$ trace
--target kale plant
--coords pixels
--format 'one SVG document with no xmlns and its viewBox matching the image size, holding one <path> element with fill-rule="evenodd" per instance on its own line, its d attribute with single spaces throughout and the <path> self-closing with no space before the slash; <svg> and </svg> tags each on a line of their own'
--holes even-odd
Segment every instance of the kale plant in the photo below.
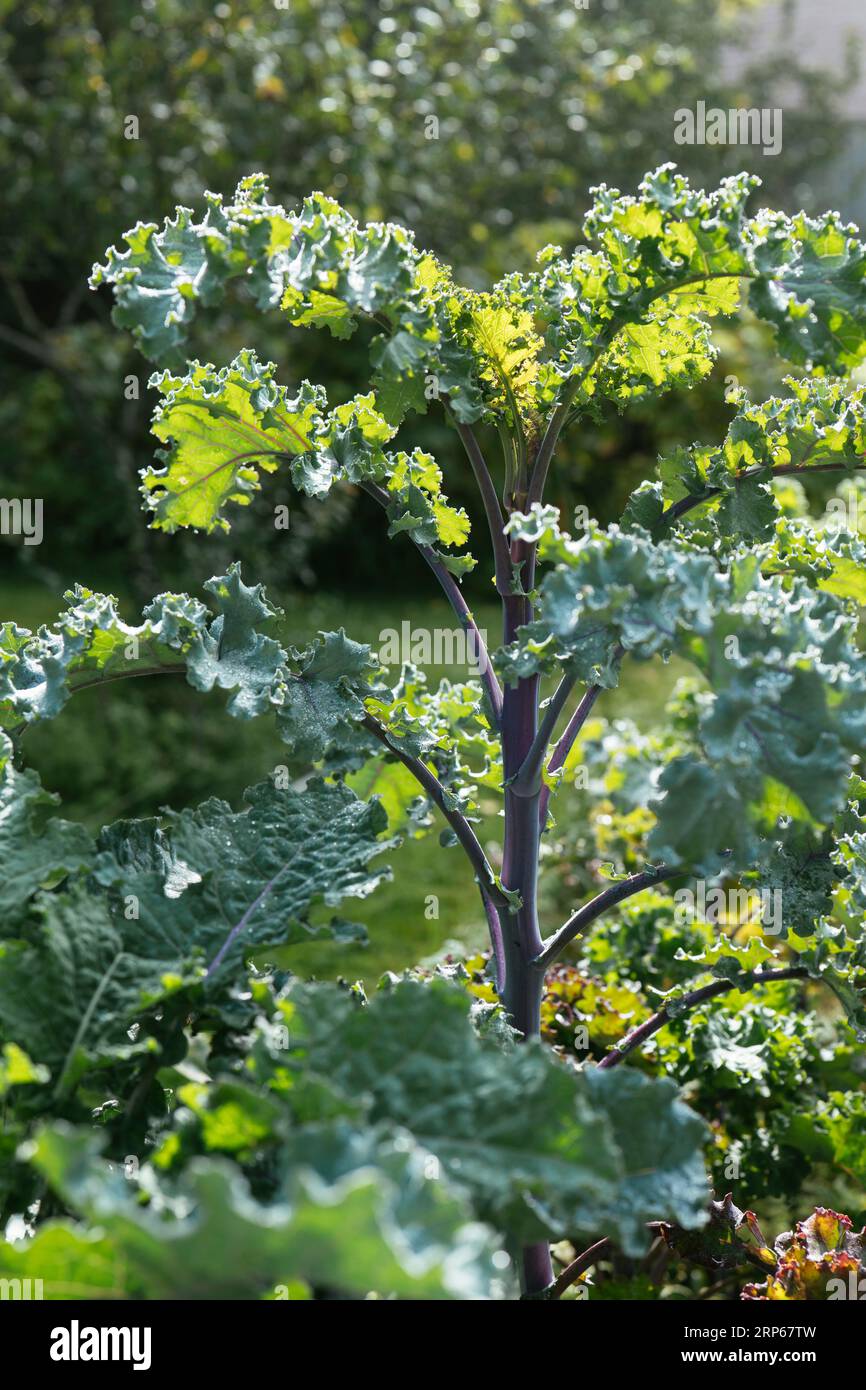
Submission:
<svg viewBox="0 0 866 1390">
<path fill-rule="evenodd" d="M 797 481 L 862 470 L 866 437 L 864 394 L 848 377 L 866 354 L 866 249 L 833 213 L 816 220 L 747 207 L 757 180 L 740 175 L 707 195 L 665 165 L 630 197 L 599 187 L 577 251 L 547 246 L 530 274 L 512 273 L 487 292 L 465 289 L 399 225 L 359 224 L 331 198 L 315 193 L 295 212 L 270 204 L 262 176 L 244 179 L 232 200 L 133 229 L 92 276 L 115 293 L 114 319 L 156 364 L 158 462 L 143 472 L 142 494 L 156 529 L 226 529 L 271 473 L 315 501 L 350 484 L 382 508 L 382 534 L 416 546 L 465 633 L 481 676 L 432 688 L 408 665 L 394 685 L 370 647 L 329 631 L 303 649 L 282 645 L 277 610 L 236 565 L 204 586 L 209 599 L 162 593 L 129 625 L 113 599 L 78 587 L 52 629 L 2 628 L 4 914 L 0 966 L 0 1086 L 6 1094 L 4 1211 L 22 1218 L 32 1238 L 3 1247 L 4 1271 L 51 1270 L 58 1289 L 108 1287 L 135 1297 L 304 1296 L 325 1291 L 417 1297 L 557 1297 L 587 1262 L 555 1279 L 550 1243 L 600 1238 L 638 1259 L 659 1223 L 694 1232 L 709 1221 L 705 1123 L 679 1098 L 671 1022 L 739 991 L 785 1006 L 781 980 L 828 987 L 860 1040 L 866 1035 L 866 837 L 858 763 L 866 725 L 866 665 L 857 645 L 858 606 L 866 599 L 866 550 L 857 532 L 795 506 Z M 270 718 L 301 779 L 281 765 L 235 809 L 219 801 L 89 833 L 61 819 L 18 751 L 27 726 L 58 714 L 73 692 L 94 682 L 171 673 L 227 695 L 230 716 Z M 372 892 L 386 872 L 376 861 L 401 836 L 433 825 L 444 820 L 443 850 L 468 856 L 489 930 L 493 980 L 474 995 L 459 967 L 387 979 L 368 1003 L 360 989 L 303 982 L 268 963 L 314 935 L 354 941 L 361 928 L 320 910 Z M 712 320 L 743 308 L 773 326 L 779 355 L 795 368 L 782 396 L 756 403 L 738 386 L 726 439 L 679 449 L 631 497 L 618 523 L 601 527 L 579 509 L 571 528 L 544 496 L 561 435 L 605 411 L 691 387 L 713 368 Z M 638 893 L 771 906 L 746 936 L 727 930 L 730 914 L 705 911 L 652 1013 L 580 1065 L 541 1043 L 542 1003 L 570 946 Z M 235 290 L 292 326 L 370 338 L 370 392 L 333 404 L 319 384 L 287 384 L 249 349 L 221 367 L 184 359 L 189 323 Z M 473 565 L 467 514 L 449 503 L 437 460 L 407 443 L 413 416 L 437 410 L 457 436 L 487 521 L 484 558 L 502 610 L 502 643 L 490 653 L 460 584 Z M 538 869 L 567 857 L 573 784 L 607 799 L 617 824 L 608 859 L 571 867 L 598 890 L 560 922 L 541 921 Z M 653 735 L 597 720 L 624 664 L 678 658 L 696 674 L 668 729 Z M 501 852 L 479 838 L 480 793 L 502 799 Z M 664 1075 L 626 1064 L 664 1031 Z M 692 1033 L 682 1073 L 716 1038 L 709 1024 Z M 749 1027 L 768 1033 L 757 1005 Z"/>
</svg>

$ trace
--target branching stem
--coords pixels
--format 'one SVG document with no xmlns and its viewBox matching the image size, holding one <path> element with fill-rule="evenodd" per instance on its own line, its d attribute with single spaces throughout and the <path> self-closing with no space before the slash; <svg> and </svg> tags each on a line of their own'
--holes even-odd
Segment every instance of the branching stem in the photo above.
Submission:
<svg viewBox="0 0 866 1390">
<path fill-rule="evenodd" d="M 419 758 L 396 745 L 389 736 L 388 730 L 368 712 L 361 721 L 362 726 L 374 735 L 394 757 L 404 764 L 434 802 L 450 825 L 468 857 L 483 891 L 497 908 L 507 911 L 509 907 L 509 899 L 499 886 L 492 868 L 476 835 L 468 821 L 462 813 L 449 804 L 449 797 L 444 788 L 430 768 Z"/>
<path fill-rule="evenodd" d="M 541 773 L 545 754 L 560 714 L 576 682 L 576 676 L 566 674 L 561 680 L 549 702 L 543 719 L 527 754 L 516 776 L 510 785 L 513 792 L 518 795 L 538 795 L 542 787 Z"/>
<path fill-rule="evenodd" d="M 739 989 L 756 984 L 807 977 L 808 973 L 804 967 L 793 966 L 775 970 L 747 972 L 734 980 L 725 979 L 717 980 L 686 995 L 677 1002 L 677 1016 L 682 1009 L 694 1007 L 710 999 L 734 989 Z M 669 1022 L 672 1016 L 666 1005 L 629 1034 L 598 1063 L 599 1069 L 608 1069 L 619 1064 L 626 1056 Z"/>
<path fill-rule="evenodd" d="M 602 1255 L 606 1252 L 610 1244 L 609 1238 L 604 1237 L 585 1250 L 563 1269 L 552 1286 L 547 1296 L 551 1300 L 559 1299 L 566 1290 Z"/>
<path fill-rule="evenodd" d="M 476 436 L 469 425 L 459 422 L 451 414 L 451 419 L 464 447 L 480 493 L 486 516 L 493 550 L 496 590 L 503 598 L 511 592 L 511 567 L 508 543 L 504 531 L 504 517 L 496 489 Z"/>
<path fill-rule="evenodd" d="M 501 724 L 503 699 L 502 690 L 490 660 L 487 647 L 482 634 L 455 578 L 430 546 L 415 542 L 416 547 L 435 576 L 463 629 L 469 634 L 474 650 L 474 658 L 487 692 L 497 730 Z M 363 483 L 363 490 L 386 509 L 391 503 L 386 491 L 374 483 Z"/>
<path fill-rule="evenodd" d="M 611 907 L 658 883 L 682 874 L 684 869 L 660 865 L 640 872 L 612 885 L 575 912 L 559 930 L 546 940 L 541 951 L 532 964 L 545 971 L 559 958 L 567 945 L 585 932 L 596 919 Z"/>
<path fill-rule="evenodd" d="M 569 753 L 603 688 L 600 684 L 595 684 L 587 688 L 552 753 L 547 768 L 548 774 L 553 774 L 563 767 Z M 546 784 L 542 787 L 539 805 L 540 827 L 545 828 L 551 791 L 550 787 Z M 618 643 L 612 655 L 613 660 L 618 660 L 624 653 L 624 648 Z"/>
<path fill-rule="evenodd" d="M 557 742 L 549 760 L 547 769 L 549 774 L 557 772 L 564 764 L 570 751 L 593 707 L 602 689 L 601 685 L 594 685 L 587 688 L 560 738 Z M 542 787 L 539 804 L 539 818 L 541 829 L 546 825 L 547 811 L 552 789 L 546 784 Z"/>
<path fill-rule="evenodd" d="M 847 466 L 841 463 L 815 464 L 807 464 L 783 465 L 770 469 L 760 466 L 753 467 L 736 474 L 733 480 L 735 484 L 757 477 L 769 478 L 801 474 L 831 472 L 859 472 L 866 471 L 866 465 Z M 669 523 L 720 494 L 723 489 L 709 485 L 701 495 L 689 495 L 672 504 L 664 511 L 659 519 L 659 523 Z"/>
</svg>

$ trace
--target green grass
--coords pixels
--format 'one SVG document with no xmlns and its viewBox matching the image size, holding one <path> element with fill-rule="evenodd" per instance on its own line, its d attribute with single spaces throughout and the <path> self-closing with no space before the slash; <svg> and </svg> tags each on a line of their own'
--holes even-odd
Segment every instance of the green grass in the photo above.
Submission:
<svg viewBox="0 0 866 1390">
<path fill-rule="evenodd" d="M 177 678 L 153 677 L 91 689 L 74 698 L 59 719 L 28 732 L 24 752 L 49 789 L 61 792 L 65 817 L 84 820 L 93 829 L 118 818 L 154 814 L 163 805 L 184 806 L 215 795 L 238 805 L 244 788 L 266 776 L 289 757 L 267 718 L 246 723 L 227 718 L 222 693 L 203 697 Z M 367 925 L 370 941 L 366 948 L 317 943 L 287 952 L 284 963 L 300 973 L 327 978 L 361 978 L 372 985 L 387 968 L 398 971 L 443 951 L 452 942 L 459 949 L 484 944 L 486 931 L 476 886 L 461 850 L 440 848 L 437 828 L 422 839 L 409 842 L 387 856 L 395 875 L 368 900 L 343 904 L 342 914 Z M 318 631 L 344 627 L 350 636 L 378 647 L 381 633 L 409 618 L 414 630 L 450 626 L 450 612 L 441 601 L 320 594 L 288 598 L 282 636 L 289 643 L 301 646 Z M 597 712 L 613 717 L 630 715 L 645 727 L 657 721 L 663 703 L 683 666 L 626 663 L 621 686 L 600 698 Z M 28 628 L 53 619 L 60 606 L 46 590 L 31 587 L 0 591 L 0 610 Z M 494 648 L 498 641 L 498 613 L 493 605 L 476 607 L 476 618 Z M 426 670 L 431 686 L 444 676 L 466 676 L 465 669 L 431 665 Z M 502 822 L 492 815 L 480 829 L 482 841 L 499 841 Z M 124 609 L 132 621 L 138 616 L 130 606 Z"/>
</svg>

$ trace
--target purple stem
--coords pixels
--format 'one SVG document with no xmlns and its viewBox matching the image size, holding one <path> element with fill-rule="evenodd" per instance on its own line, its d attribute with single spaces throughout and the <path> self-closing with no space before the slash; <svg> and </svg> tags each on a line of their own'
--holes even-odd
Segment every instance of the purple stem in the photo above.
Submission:
<svg viewBox="0 0 866 1390">
<path fill-rule="evenodd" d="M 533 963 L 542 945 L 537 913 L 537 881 L 540 839 L 538 811 L 539 794 L 517 795 L 509 784 L 515 778 L 533 746 L 537 731 L 539 677 L 535 674 L 505 688 L 503 696 L 502 743 L 503 753 L 505 817 L 502 878 L 504 887 L 519 894 L 520 908 L 502 915 L 505 974 L 504 1008 L 514 1027 L 527 1039 L 539 1036 L 544 974 Z M 503 601 L 505 643 L 512 641 L 518 628 L 531 619 L 531 601 L 528 596 L 534 581 L 535 546 L 516 539 L 510 546 L 510 562 L 525 591 L 506 595 Z M 522 1246 L 520 1254 L 522 1292 L 532 1294 L 544 1290 L 554 1281 L 548 1241 L 541 1241 Z"/>
<path fill-rule="evenodd" d="M 603 687 L 597 684 L 588 687 L 554 748 L 547 766 L 548 773 L 555 773 L 564 765 L 569 752 L 588 717 Z M 545 828 L 551 791 L 550 787 L 545 785 L 542 790 L 539 810 L 541 829 Z M 626 650 L 618 643 L 612 658 L 617 661 Z"/>
<path fill-rule="evenodd" d="M 482 847 L 468 821 L 461 812 L 449 805 L 445 790 L 435 775 L 422 760 L 402 749 L 390 740 L 387 729 L 370 714 L 366 714 L 360 723 L 379 740 L 392 755 L 404 764 L 435 803 L 455 833 L 474 869 L 479 883 L 494 903 L 501 907 L 507 907 L 508 901 L 497 885 L 495 876 Z"/>
<path fill-rule="evenodd" d="M 566 674 L 560 681 L 547 706 L 544 717 L 525 759 L 512 785 L 512 790 L 518 794 L 539 794 L 542 786 L 541 771 L 546 751 L 562 709 L 575 683 L 576 677 Z"/>
<path fill-rule="evenodd" d="M 504 518 L 496 489 L 476 437 L 471 427 L 456 420 L 452 415 L 453 422 L 468 457 L 483 503 L 493 550 L 496 589 L 503 598 L 511 592 L 511 572 L 509 548 L 504 531 Z"/>
<path fill-rule="evenodd" d="M 733 481 L 735 485 L 754 477 L 770 478 L 774 477 L 810 473 L 835 472 L 841 471 L 852 472 L 864 471 L 865 465 L 851 465 L 840 463 L 785 465 L 769 468 L 763 465 L 754 466 L 735 475 Z M 687 496 L 672 504 L 663 512 L 659 519 L 659 523 L 666 523 L 676 519 L 720 494 L 721 488 L 709 486 L 701 494 Z"/>
<path fill-rule="evenodd" d="M 497 991 L 501 994 L 504 990 L 505 984 L 506 970 L 502 927 L 499 912 L 483 887 L 479 885 L 482 901 L 487 919 L 495 966 Z"/>
<path fill-rule="evenodd" d="M 436 577 L 446 597 L 464 629 L 471 635 L 477 664 L 490 701 L 497 729 L 501 723 L 503 697 L 501 688 L 490 660 L 485 642 L 456 580 L 432 548 L 416 541 L 415 545 Z M 363 483 L 362 488 L 382 506 L 387 509 L 391 501 L 386 491 L 374 483 Z"/>
<path fill-rule="evenodd" d="M 503 697 L 502 690 L 491 662 L 485 642 L 458 584 L 430 547 L 418 546 L 421 554 L 437 578 L 464 630 L 471 635 L 475 661 L 488 694 L 497 729 L 501 726 Z"/>
<path fill-rule="evenodd" d="M 793 966 L 773 971 L 751 971 L 734 980 L 718 980 L 686 995 L 677 1002 L 677 1015 L 684 1008 L 691 1008 L 709 999 L 734 989 L 743 989 L 746 985 L 790 979 L 808 977 L 806 968 Z M 628 1054 L 670 1021 L 671 1016 L 665 1006 L 629 1034 L 598 1063 L 598 1069 L 609 1069 L 619 1064 Z"/>
<path fill-rule="evenodd" d="M 586 1269 L 596 1262 L 598 1258 L 608 1247 L 610 1243 L 609 1238 L 604 1237 L 585 1250 L 563 1269 L 556 1279 L 549 1296 L 552 1300 L 559 1299 L 562 1295 L 580 1276 Z"/>
<path fill-rule="evenodd" d="M 661 865 L 640 872 L 612 885 L 575 912 L 562 927 L 544 942 L 542 948 L 533 963 L 543 974 L 559 957 L 568 944 L 586 931 L 589 926 L 609 908 L 655 884 L 683 873 L 682 867 L 674 868 Z"/>
</svg>

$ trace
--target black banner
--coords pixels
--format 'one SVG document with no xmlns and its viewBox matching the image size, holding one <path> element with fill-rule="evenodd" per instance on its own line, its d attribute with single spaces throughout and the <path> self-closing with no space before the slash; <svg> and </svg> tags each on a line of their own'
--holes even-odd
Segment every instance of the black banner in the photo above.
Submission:
<svg viewBox="0 0 866 1390">
<path fill-rule="evenodd" d="M 433 1346 L 442 1345 L 443 1356 L 454 1357 L 449 1331 L 464 1333 L 466 1309 L 454 1303 L 366 1302 L 112 1303 L 45 1302 L 8 1299 L 0 1301 L 0 1326 L 6 1350 L 20 1346 L 29 1366 L 54 1381 L 100 1377 L 102 1372 L 146 1375 L 226 1373 L 227 1365 L 256 1347 L 256 1359 L 278 1362 L 282 1338 L 300 1333 L 318 1338 L 331 1375 L 343 1345 L 348 1364 L 357 1365 L 360 1338 L 417 1325 L 417 1319 L 436 1329 L 440 1342 L 425 1341 L 423 1356 L 428 1371 Z M 859 1300 L 831 1302 L 563 1302 L 555 1312 L 511 1310 L 509 1326 L 526 1315 L 528 1330 L 539 1316 L 551 1330 L 588 1337 L 617 1373 L 655 1368 L 754 1365 L 781 1367 L 807 1365 L 830 1370 L 838 1365 L 839 1337 L 855 1336 L 863 1328 Z M 474 1332 L 497 1331 L 504 1306 L 474 1304 Z M 342 1344 L 338 1338 L 347 1322 L 354 1336 Z"/>
</svg>

